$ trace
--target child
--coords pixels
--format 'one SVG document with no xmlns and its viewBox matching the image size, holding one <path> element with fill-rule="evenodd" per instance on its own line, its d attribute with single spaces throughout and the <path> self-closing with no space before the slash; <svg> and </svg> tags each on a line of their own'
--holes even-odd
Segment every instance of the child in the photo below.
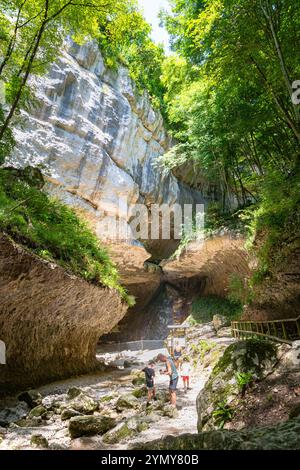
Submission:
<svg viewBox="0 0 300 470">
<path fill-rule="evenodd" d="M 187 390 L 190 390 L 190 380 L 191 366 L 186 357 L 185 356 L 182 363 L 180 373 L 181 371 L 181 376 L 183 380 L 184 388 L 185 393 L 187 393 Z"/>
<path fill-rule="evenodd" d="M 147 406 L 151 405 L 150 404 L 151 399 L 157 400 L 156 399 L 155 378 L 154 362 L 150 361 L 148 366 L 143 369 L 143 373 L 144 371 L 145 373 L 146 384 L 148 392 L 148 397 Z"/>
</svg>

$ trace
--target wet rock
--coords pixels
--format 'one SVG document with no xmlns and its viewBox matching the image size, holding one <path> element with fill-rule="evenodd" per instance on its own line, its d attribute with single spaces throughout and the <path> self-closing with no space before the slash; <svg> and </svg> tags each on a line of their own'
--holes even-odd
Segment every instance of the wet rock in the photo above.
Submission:
<svg viewBox="0 0 300 470">
<path fill-rule="evenodd" d="M 74 399 L 78 396 L 82 394 L 82 390 L 80 388 L 76 387 L 72 387 L 68 390 L 67 395 L 68 399 Z"/>
<path fill-rule="evenodd" d="M 41 404 L 42 404 L 42 399 L 43 399 L 42 395 L 38 392 L 34 390 L 29 390 L 22 393 L 18 396 L 19 401 L 21 401 L 27 403 L 30 408 L 33 408 Z"/>
<path fill-rule="evenodd" d="M 29 409 L 28 405 L 25 403 L 19 403 L 14 407 L 12 407 L 6 408 L 0 411 L 0 426 L 5 427 L 12 423 L 24 418 L 27 416 Z"/>
<path fill-rule="evenodd" d="M 176 418 L 178 417 L 178 412 L 177 408 L 172 405 L 165 405 L 162 410 L 163 416 L 164 416 L 175 419 Z"/>
<path fill-rule="evenodd" d="M 131 394 L 127 394 L 120 397 L 117 401 L 116 405 L 116 409 L 121 412 L 128 409 L 137 409 L 139 406 L 139 402 L 137 398 Z"/>
<path fill-rule="evenodd" d="M 226 317 L 222 315 L 217 314 L 213 316 L 213 325 L 215 329 L 217 332 L 221 329 L 227 327 L 229 327 L 231 323 L 230 321 L 231 320 Z"/>
<path fill-rule="evenodd" d="M 100 435 L 104 434 L 108 431 L 116 426 L 116 422 L 113 418 L 106 416 L 82 416 L 71 418 L 69 424 L 69 432 L 72 438 L 87 436 Z"/>
<path fill-rule="evenodd" d="M 126 360 L 125 360 L 123 364 L 123 366 L 125 369 L 130 368 L 131 368 L 132 364 L 130 361 Z"/>
<path fill-rule="evenodd" d="M 30 442 L 34 447 L 43 448 L 48 448 L 49 444 L 48 445 L 48 441 L 43 435 L 39 434 L 35 434 L 31 436 Z"/>
<path fill-rule="evenodd" d="M 42 418 L 46 417 L 47 413 L 47 410 L 44 406 L 40 405 L 36 406 L 38 407 L 33 408 L 30 412 L 28 416 L 29 419 L 33 418 L 42 417 Z"/>
<path fill-rule="evenodd" d="M 81 416 L 81 413 L 71 408 L 66 408 L 68 409 L 64 409 L 61 414 L 61 420 L 63 421 L 73 418 L 71 417 Z"/>
</svg>

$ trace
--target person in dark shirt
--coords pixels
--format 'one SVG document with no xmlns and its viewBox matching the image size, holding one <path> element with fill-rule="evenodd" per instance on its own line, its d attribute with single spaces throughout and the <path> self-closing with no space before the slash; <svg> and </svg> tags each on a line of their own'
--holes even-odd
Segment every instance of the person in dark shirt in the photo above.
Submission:
<svg viewBox="0 0 300 470">
<path fill-rule="evenodd" d="M 150 405 L 150 401 L 153 399 L 156 400 L 155 376 L 154 363 L 153 361 L 150 361 L 148 366 L 143 369 L 143 371 L 145 374 L 146 384 L 148 392 L 148 398 L 147 405 Z"/>
</svg>

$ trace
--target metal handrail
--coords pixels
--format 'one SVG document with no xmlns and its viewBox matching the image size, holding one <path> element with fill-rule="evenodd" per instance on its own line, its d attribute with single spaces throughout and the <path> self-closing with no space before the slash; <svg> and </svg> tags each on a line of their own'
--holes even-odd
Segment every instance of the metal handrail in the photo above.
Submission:
<svg viewBox="0 0 300 470">
<path fill-rule="evenodd" d="M 235 338 L 246 338 L 250 336 L 258 336 L 270 339 L 270 340 L 282 342 L 290 344 L 294 341 L 300 339 L 300 317 L 292 319 L 271 320 L 255 321 L 250 320 L 248 321 L 235 321 L 231 322 L 232 334 Z"/>
</svg>

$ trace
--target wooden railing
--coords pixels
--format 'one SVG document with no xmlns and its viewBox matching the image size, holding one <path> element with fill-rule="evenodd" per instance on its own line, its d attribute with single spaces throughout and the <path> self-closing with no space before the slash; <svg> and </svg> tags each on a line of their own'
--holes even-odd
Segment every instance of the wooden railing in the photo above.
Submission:
<svg viewBox="0 0 300 470">
<path fill-rule="evenodd" d="M 231 323 L 232 335 L 236 338 L 243 339 L 255 336 L 263 337 L 275 341 L 287 343 L 292 343 L 293 341 L 300 340 L 300 317 L 292 319 L 273 320 L 265 321 L 235 321 Z"/>
</svg>

